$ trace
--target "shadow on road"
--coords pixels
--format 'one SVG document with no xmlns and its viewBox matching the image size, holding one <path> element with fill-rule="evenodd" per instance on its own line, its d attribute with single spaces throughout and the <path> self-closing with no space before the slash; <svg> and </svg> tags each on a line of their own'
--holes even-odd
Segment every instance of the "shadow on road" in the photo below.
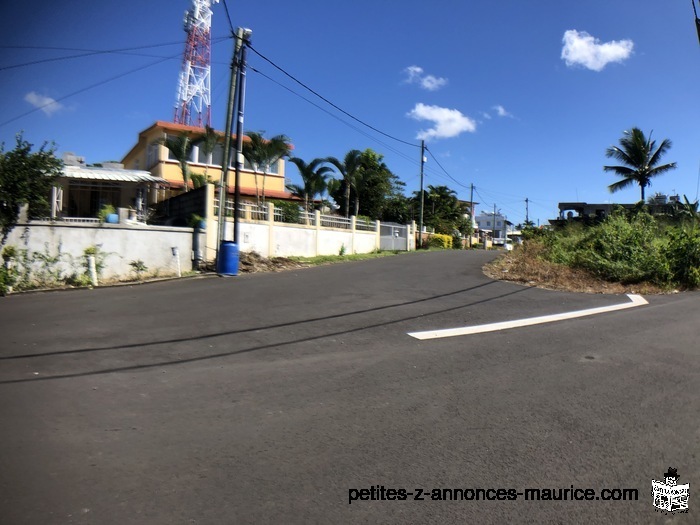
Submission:
<svg viewBox="0 0 700 525">
<path fill-rule="evenodd" d="M 325 333 L 313 336 L 261 345 L 254 347 L 183 359 L 81 372 L 0 381 L 0 384 L 9 384 L 72 378 L 178 365 L 209 360 L 302 343 L 358 332 L 450 312 L 500 299 L 530 290 L 529 288 L 519 288 L 511 292 L 488 298 L 434 311 L 349 329 Z M 407 306 L 463 293 L 487 286 L 495 282 L 491 281 L 477 286 L 406 302 L 302 320 L 259 327 L 218 332 L 196 336 L 132 344 L 61 351 L 52 353 L 28 354 L 16 356 L 4 356 L 1 360 L 13 360 L 115 350 L 129 349 L 202 340 L 231 335 L 294 326 L 319 321 L 337 319 L 349 316 Z"/>
</svg>

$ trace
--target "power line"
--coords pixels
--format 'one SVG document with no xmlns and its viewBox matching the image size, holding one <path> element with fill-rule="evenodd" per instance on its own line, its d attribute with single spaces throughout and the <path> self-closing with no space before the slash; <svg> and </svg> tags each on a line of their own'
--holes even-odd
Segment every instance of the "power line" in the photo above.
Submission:
<svg viewBox="0 0 700 525">
<path fill-rule="evenodd" d="M 235 38 L 235 33 L 230 14 L 226 0 L 223 0 L 223 2 L 228 22 L 231 33 Z"/>
<path fill-rule="evenodd" d="M 114 49 L 104 50 L 77 48 L 53 47 L 27 46 L 0 46 L 0 49 L 26 49 L 41 50 L 64 51 L 81 51 L 79 54 L 41 59 L 23 63 L 0 67 L 0 71 L 59 61 L 105 54 L 120 54 L 149 57 L 154 58 L 165 58 L 165 57 L 154 55 L 149 55 L 138 53 L 129 53 L 132 51 L 177 45 L 181 45 L 183 42 L 172 42 L 152 45 L 145 45 Z M 223 40 L 232 38 L 230 37 L 221 37 L 213 43 L 218 43 Z"/>
<path fill-rule="evenodd" d="M 470 189 L 470 187 L 464 185 L 458 181 L 453 177 L 447 171 L 439 162 L 435 156 L 433 155 L 431 150 L 426 146 L 425 148 L 428 153 L 429 153 L 431 157 L 436 163 L 453 182 L 454 182 L 465 189 Z"/>
<path fill-rule="evenodd" d="M 415 147 L 420 147 L 420 145 L 402 140 L 389 134 L 384 132 L 349 113 L 338 106 L 305 84 L 276 64 L 251 46 L 247 46 L 261 58 L 288 77 L 337 110 L 366 127 L 388 138 L 407 145 Z"/>
<path fill-rule="evenodd" d="M 35 112 L 43 109 L 51 105 L 76 95 L 118 79 L 159 64 L 181 55 L 179 54 L 160 59 L 156 61 L 109 78 L 83 88 L 54 100 L 10 119 L 0 123 L 0 127 L 4 126 L 31 114 Z"/>
<path fill-rule="evenodd" d="M 418 161 L 402 152 L 396 149 L 359 128 L 344 120 L 337 115 L 290 88 L 284 85 L 266 74 L 249 65 L 249 69 L 275 84 L 284 89 L 332 117 L 355 131 L 385 147 L 390 151 L 406 160 L 413 163 L 418 164 Z"/>
</svg>

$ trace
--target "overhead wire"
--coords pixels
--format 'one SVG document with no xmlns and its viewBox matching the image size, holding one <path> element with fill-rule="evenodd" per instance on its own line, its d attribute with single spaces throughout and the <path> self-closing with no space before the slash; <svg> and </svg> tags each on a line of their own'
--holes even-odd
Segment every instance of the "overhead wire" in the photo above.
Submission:
<svg viewBox="0 0 700 525">
<path fill-rule="evenodd" d="M 0 49 L 29 49 L 42 50 L 65 51 L 80 51 L 81 53 L 77 54 L 41 59 L 28 62 L 0 67 L 0 71 L 8 70 L 40 64 L 106 54 L 121 54 L 135 56 L 140 56 L 154 58 L 165 58 L 160 56 L 140 53 L 133 53 L 132 51 L 177 45 L 182 45 L 182 41 L 158 44 L 134 46 L 122 48 L 103 50 L 76 48 L 33 46 L 0 46 Z M 232 37 L 221 37 L 212 42 L 215 44 Z M 175 57 L 180 56 L 179 52 Z M 168 57 L 169 60 L 174 57 Z"/>
<path fill-rule="evenodd" d="M 181 55 L 179 54 L 162 58 L 156 61 L 108 78 L 58 98 L 44 104 L 10 119 L 0 123 L 0 127 L 1 127 L 34 113 L 54 104 L 60 102 L 78 94 L 82 93 L 108 83 L 145 69 L 149 68 Z"/>
<path fill-rule="evenodd" d="M 295 77 L 261 53 L 248 43 L 248 48 L 261 58 L 288 77 L 337 110 L 366 127 L 384 136 L 400 143 L 414 147 L 420 147 L 418 144 L 409 142 L 396 137 L 385 132 L 373 126 L 344 110 Z"/>
</svg>

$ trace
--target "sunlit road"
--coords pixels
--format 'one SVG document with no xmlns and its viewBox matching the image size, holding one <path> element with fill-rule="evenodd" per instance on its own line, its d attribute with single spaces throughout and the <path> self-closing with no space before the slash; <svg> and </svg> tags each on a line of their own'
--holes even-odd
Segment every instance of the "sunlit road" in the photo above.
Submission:
<svg viewBox="0 0 700 525">
<path fill-rule="evenodd" d="M 0 524 L 354 523 L 700 523 L 700 342 L 700 293 L 645 297 L 648 305 L 581 318 L 495 332 L 421 341 L 406 334 L 568 312 L 624 303 L 628 297 L 561 293 L 490 281 L 479 268 L 494 255 L 486 252 L 432 252 L 271 274 L 167 282 L 137 286 L 11 296 L 0 300 Z M 655 512 L 650 492 L 652 479 L 662 480 L 668 466 L 678 468 L 679 483 L 690 483 L 690 513 L 673 515 Z M 528 489 L 594 490 L 592 500 L 533 501 L 517 494 Z M 463 501 L 432 501 L 432 489 L 462 489 Z M 637 489 L 638 501 L 607 501 L 600 494 L 621 495 L 616 489 Z"/>
</svg>

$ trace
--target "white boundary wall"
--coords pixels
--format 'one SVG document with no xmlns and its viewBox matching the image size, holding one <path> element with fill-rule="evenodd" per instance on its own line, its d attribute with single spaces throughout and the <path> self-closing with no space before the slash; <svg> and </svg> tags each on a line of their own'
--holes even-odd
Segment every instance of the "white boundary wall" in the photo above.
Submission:
<svg viewBox="0 0 700 525">
<path fill-rule="evenodd" d="M 378 220 L 374 231 L 359 230 L 355 228 L 355 220 L 353 216 L 350 229 L 321 227 L 320 213 L 316 211 L 315 225 L 292 224 L 267 220 L 259 221 L 241 218 L 239 224 L 239 248 L 241 252 L 256 252 L 265 257 L 287 257 L 291 256 L 310 257 L 321 255 L 337 255 L 342 251 L 347 254 L 360 253 L 370 253 L 380 248 L 380 224 Z M 214 259 L 216 242 L 217 220 L 209 220 L 208 235 L 207 259 Z M 225 236 L 227 240 L 233 240 L 233 219 L 227 219 Z M 274 217 L 274 206 L 269 204 L 268 217 Z"/>
<path fill-rule="evenodd" d="M 178 250 L 181 272 L 191 271 L 193 267 L 192 259 L 193 229 L 145 225 L 113 224 L 65 224 L 47 221 L 32 221 L 27 223 L 17 225 L 10 233 L 5 246 L 11 245 L 20 250 L 26 249 L 33 253 L 48 253 L 54 257 L 59 252 L 66 255 L 62 258 L 61 269 L 64 274 L 79 273 L 83 272 L 84 249 L 95 246 L 101 252 L 105 254 L 104 265 L 101 277 L 105 279 L 134 278 L 134 272 L 129 262 L 141 260 L 148 269 L 146 273 L 151 274 L 157 271 L 161 275 L 177 275 L 177 260 L 173 253 L 173 247 Z"/>
</svg>

